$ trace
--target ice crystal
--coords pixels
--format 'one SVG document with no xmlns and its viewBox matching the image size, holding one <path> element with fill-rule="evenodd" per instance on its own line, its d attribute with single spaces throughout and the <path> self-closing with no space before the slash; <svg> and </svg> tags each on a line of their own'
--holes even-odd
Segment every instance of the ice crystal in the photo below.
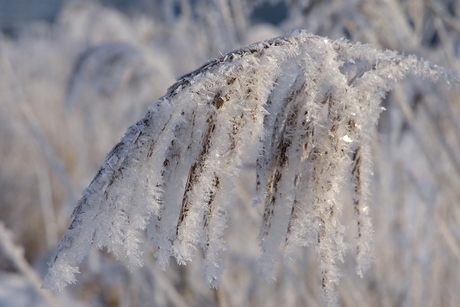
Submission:
<svg viewBox="0 0 460 307">
<path fill-rule="evenodd" d="M 302 31 L 295 31 L 285 36 L 254 44 L 212 60 L 193 72 L 183 76 L 149 110 L 145 117 L 129 128 L 122 140 L 111 150 L 96 176 L 85 191 L 73 213 L 73 221 L 59 245 L 44 286 L 61 289 L 68 283 L 74 282 L 79 264 L 92 248 L 114 251 L 123 250 L 131 265 L 142 266 L 141 240 L 144 232 L 158 249 L 156 256 L 159 267 L 165 268 L 173 256 L 181 265 L 191 260 L 197 247 L 204 250 L 203 269 L 208 286 L 217 287 L 224 267 L 218 252 L 226 248 L 222 237 L 232 203 L 233 184 L 231 180 L 242 166 L 242 158 L 251 155 L 257 166 L 256 194 L 253 202 L 262 204 L 264 208 L 260 229 L 261 270 L 267 278 L 273 279 L 277 251 L 282 245 L 288 260 L 299 247 L 311 245 L 316 247 L 320 266 L 324 304 L 330 306 L 337 305 L 337 295 L 334 287 L 341 275 L 337 265 L 349 248 L 344 236 L 346 229 L 340 219 L 344 204 L 340 195 L 351 183 L 355 216 L 358 227 L 358 236 L 356 248 L 357 272 L 361 276 L 371 263 L 372 225 L 369 214 L 371 159 L 371 140 L 381 109 L 380 102 L 393 84 L 409 73 L 458 85 L 458 75 L 411 56 L 406 56 L 390 51 L 377 51 L 368 45 L 354 44 L 342 39 L 334 41 Z"/>
</svg>

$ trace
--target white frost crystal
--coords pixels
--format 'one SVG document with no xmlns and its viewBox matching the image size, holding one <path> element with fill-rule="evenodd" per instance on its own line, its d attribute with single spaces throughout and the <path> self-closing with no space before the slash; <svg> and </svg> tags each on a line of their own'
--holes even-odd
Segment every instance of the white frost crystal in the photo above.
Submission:
<svg viewBox="0 0 460 307">
<path fill-rule="evenodd" d="M 224 266 L 218 255 L 226 246 L 222 238 L 232 204 L 231 197 L 233 189 L 231 177 L 238 174 L 243 156 L 255 152 L 253 159 L 257 165 L 257 187 L 255 203 L 262 203 L 264 208 L 259 237 L 262 251 L 261 270 L 268 278 L 272 278 L 277 251 L 282 244 L 288 259 L 298 247 L 312 245 L 316 247 L 320 265 L 324 304 L 330 306 L 338 304 L 334 287 L 341 275 L 336 265 L 343 257 L 349 245 L 344 239 L 346 229 L 340 220 L 343 207 L 340 194 L 352 184 L 354 212 L 358 227 L 357 251 L 357 271 L 360 276 L 371 263 L 372 226 L 369 215 L 370 176 L 372 168 L 370 149 L 371 140 L 381 108 L 380 101 L 396 82 L 409 73 L 458 84 L 458 75 L 411 56 L 404 56 L 392 51 L 377 51 L 368 45 L 354 44 L 342 39 L 334 41 L 313 35 L 305 31 L 295 31 L 285 36 L 254 44 L 212 60 L 197 70 L 181 77 L 149 110 L 145 117 L 129 128 L 124 137 L 112 150 L 75 208 L 71 225 L 59 245 L 43 287 L 61 289 L 67 284 L 74 283 L 79 264 L 91 249 L 123 250 L 131 265 L 142 266 L 141 241 L 145 232 L 158 250 L 155 256 L 160 267 L 165 268 L 173 256 L 181 264 L 191 260 L 197 245 L 204 250 L 203 270 L 209 286 L 217 287 Z M 352 68 L 359 64 L 360 72 L 355 74 Z"/>
</svg>

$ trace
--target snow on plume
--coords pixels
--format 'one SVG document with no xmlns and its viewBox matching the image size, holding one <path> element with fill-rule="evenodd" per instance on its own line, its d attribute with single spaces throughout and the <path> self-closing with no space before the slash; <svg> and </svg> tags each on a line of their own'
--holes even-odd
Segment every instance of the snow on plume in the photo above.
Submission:
<svg viewBox="0 0 460 307">
<path fill-rule="evenodd" d="M 159 252 L 155 254 L 159 268 L 165 269 L 172 256 L 182 265 L 191 260 L 197 247 L 204 250 L 203 272 L 209 286 L 217 288 L 224 266 L 218 255 L 226 246 L 222 238 L 232 204 L 233 185 L 231 179 L 242 168 L 242 157 L 252 152 L 257 168 L 255 204 L 260 203 L 264 208 L 260 229 L 261 271 L 266 278 L 273 279 L 277 250 L 283 245 L 286 259 L 290 259 L 299 247 L 311 245 L 316 247 L 320 266 L 323 301 L 328 307 L 337 305 L 335 286 L 341 275 L 337 265 L 351 245 L 344 240 L 346 228 L 339 219 L 343 210 L 342 191 L 352 187 L 354 212 L 358 228 L 356 248 L 357 272 L 361 276 L 371 263 L 372 225 L 369 214 L 371 159 L 371 140 L 381 108 L 381 100 L 394 83 L 410 73 L 456 85 L 460 81 L 458 75 L 411 56 L 404 56 L 392 51 L 377 51 L 368 45 L 353 44 L 345 40 L 331 40 L 302 31 L 295 31 L 285 36 L 247 46 L 210 61 L 198 69 L 182 77 L 150 108 L 145 117 L 129 128 L 122 140 L 110 151 L 96 176 L 85 191 L 73 213 L 73 221 L 59 245 L 43 287 L 62 289 L 67 283 L 73 283 L 80 263 L 92 248 L 124 253 L 132 266 L 142 266 L 141 244 L 145 233 Z"/>
</svg>

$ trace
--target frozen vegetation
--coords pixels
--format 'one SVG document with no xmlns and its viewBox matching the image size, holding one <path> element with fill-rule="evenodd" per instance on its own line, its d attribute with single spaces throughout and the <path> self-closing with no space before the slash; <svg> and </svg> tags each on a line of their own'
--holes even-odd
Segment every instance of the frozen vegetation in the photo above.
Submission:
<svg viewBox="0 0 460 307">
<path fill-rule="evenodd" d="M 91 2 L 67 2 L 54 25 L 38 24 L 22 29 L 15 38 L 0 38 L 0 167 L 0 217 L 8 229 L 1 224 L 2 270 L 16 272 L 0 275 L 0 288 L 10 287 L 27 302 L 29 296 L 44 305 L 117 306 L 460 306 L 460 258 L 460 193 L 460 140 L 458 94 L 454 88 L 459 87 L 460 3 L 453 1 L 378 0 L 366 1 L 155 1 L 159 13 L 152 16 L 127 16 Z M 286 8 L 287 16 L 279 26 L 251 23 L 251 12 L 270 4 Z M 0 291 L 0 300 L 12 300 L 5 291 Z M 62 291 L 39 290 L 42 278 L 44 287 Z"/>
</svg>

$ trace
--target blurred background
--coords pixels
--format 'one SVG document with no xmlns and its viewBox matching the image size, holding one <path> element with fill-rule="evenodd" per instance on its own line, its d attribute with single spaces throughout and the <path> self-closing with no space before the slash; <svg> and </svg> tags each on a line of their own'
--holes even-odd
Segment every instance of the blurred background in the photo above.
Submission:
<svg viewBox="0 0 460 307">
<path fill-rule="evenodd" d="M 344 37 L 354 42 L 370 43 L 377 49 L 391 49 L 429 59 L 436 64 L 456 70 L 460 69 L 460 0 L 140 0 L 126 1 L 0 0 L 0 306 L 321 306 L 320 277 L 314 248 L 305 248 L 295 263 L 278 263 L 276 284 L 257 277 L 259 212 L 250 206 L 254 187 L 254 166 L 248 165 L 236 181 L 235 202 L 225 237 L 229 248 L 222 256 L 227 267 L 218 290 L 207 289 L 200 271 L 199 250 L 196 261 L 186 266 L 172 265 L 165 273 L 155 269 L 153 255 L 146 254 L 145 267 L 131 269 L 111 255 L 95 252 L 82 265 L 78 283 L 58 294 L 38 289 L 53 251 L 68 226 L 71 213 L 82 192 L 96 173 L 106 154 L 130 125 L 137 121 L 180 75 L 195 69 L 210 59 L 250 43 L 281 35 L 298 27 L 334 39 Z M 379 121 L 373 148 L 374 164 L 372 217 L 375 229 L 373 253 L 377 259 L 362 280 L 356 275 L 353 251 L 341 266 L 344 277 L 338 287 L 341 306 L 460 306 L 460 94 L 444 86 L 409 77 L 394 88 L 382 102 L 385 109 Z M 343 223 L 352 227 L 353 212 L 344 212 Z M 350 196 L 345 194 L 344 202 L 350 201 Z"/>
</svg>

